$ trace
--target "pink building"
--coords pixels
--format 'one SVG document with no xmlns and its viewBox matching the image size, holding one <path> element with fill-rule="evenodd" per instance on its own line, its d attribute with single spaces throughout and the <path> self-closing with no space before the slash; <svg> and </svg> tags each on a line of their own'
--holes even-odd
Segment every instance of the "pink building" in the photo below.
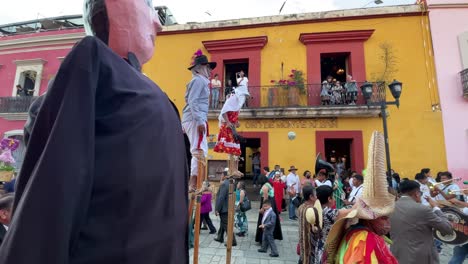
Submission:
<svg viewBox="0 0 468 264">
<path fill-rule="evenodd" d="M 468 181 L 468 21 L 468 0 L 427 0 L 429 15 L 435 62 L 435 67 L 444 126 L 446 152 L 448 163 L 448 167 L 455 177 L 462 177 Z M 430 141 L 428 143 L 428 151 L 431 151 Z"/>
<path fill-rule="evenodd" d="M 22 143 L 20 147 L 14 154 L 17 161 L 17 167 L 21 166 L 24 149 L 23 140 L 23 129 L 27 116 L 27 110 L 34 99 L 46 91 L 48 83 L 56 74 L 63 58 L 67 55 L 75 43 L 85 35 L 81 16 L 68 16 L 56 18 L 24 22 L 0 26 L 0 137 L 15 137 Z M 21 86 L 25 92 L 18 92 L 17 85 Z"/>
</svg>

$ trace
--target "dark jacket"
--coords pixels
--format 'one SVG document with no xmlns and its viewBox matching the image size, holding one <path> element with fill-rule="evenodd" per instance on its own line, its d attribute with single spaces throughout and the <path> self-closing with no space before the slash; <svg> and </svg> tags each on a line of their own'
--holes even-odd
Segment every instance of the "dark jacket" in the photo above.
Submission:
<svg viewBox="0 0 468 264">
<path fill-rule="evenodd" d="M 0 224 L 0 247 L 2 243 L 7 232 L 7 231 L 3 225 L 4 224 Z"/>
<path fill-rule="evenodd" d="M 188 211 L 183 209 L 188 207 L 187 184 L 188 173 L 183 136 L 179 118 L 166 94 L 153 82 L 115 53 L 101 41 L 94 37 L 86 37 L 72 49 L 63 62 L 51 87 L 44 98 L 34 123 L 21 170 L 17 180 L 12 222 L 0 250 L 0 263 L 17 264 L 85 264 L 89 263 L 110 264 L 156 263 L 179 264 L 188 263 Z"/>
<path fill-rule="evenodd" d="M 228 213 L 229 187 L 229 180 L 224 180 L 220 186 L 217 195 L 216 200 L 216 204 L 215 209 L 218 213 L 222 214 L 223 213 Z"/>
</svg>

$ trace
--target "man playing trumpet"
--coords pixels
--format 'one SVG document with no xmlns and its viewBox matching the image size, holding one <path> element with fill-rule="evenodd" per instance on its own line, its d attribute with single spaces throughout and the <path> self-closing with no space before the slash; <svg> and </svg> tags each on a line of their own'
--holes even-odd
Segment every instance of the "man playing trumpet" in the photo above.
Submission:
<svg viewBox="0 0 468 264">
<path fill-rule="evenodd" d="M 436 198 L 434 199 L 436 200 L 447 200 L 447 201 L 456 197 L 456 192 L 460 190 L 459 186 L 453 183 L 452 176 L 451 172 L 446 171 L 448 172 L 442 172 L 440 175 L 441 182 L 434 184 L 430 187 L 431 189 L 431 196 Z"/>
</svg>

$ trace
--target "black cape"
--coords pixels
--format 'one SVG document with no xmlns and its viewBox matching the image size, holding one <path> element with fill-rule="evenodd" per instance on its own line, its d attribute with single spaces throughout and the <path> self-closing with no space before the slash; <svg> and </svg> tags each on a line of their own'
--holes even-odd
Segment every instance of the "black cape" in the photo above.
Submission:
<svg viewBox="0 0 468 264">
<path fill-rule="evenodd" d="M 95 37 L 85 37 L 67 56 L 45 98 L 35 122 L 18 182 L 12 223 L 0 249 L 0 264 L 93 264 L 188 263 L 187 229 L 188 225 L 187 184 L 188 173 L 183 135 L 179 119 L 170 101 L 160 88 L 114 53 L 103 43 Z"/>
</svg>

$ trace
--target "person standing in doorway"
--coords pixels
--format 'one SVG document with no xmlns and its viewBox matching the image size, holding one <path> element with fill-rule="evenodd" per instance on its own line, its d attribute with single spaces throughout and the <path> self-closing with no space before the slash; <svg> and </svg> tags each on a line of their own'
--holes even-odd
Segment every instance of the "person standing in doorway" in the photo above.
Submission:
<svg viewBox="0 0 468 264">
<path fill-rule="evenodd" d="M 236 89 L 245 90 L 248 94 L 248 79 L 245 75 L 244 71 L 242 70 L 238 73 L 237 74 L 237 85 Z M 246 100 L 245 103 L 246 107 L 248 107 L 248 100 Z"/>
<path fill-rule="evenodd" d="M 218 109 L 219 105 L 219 98 L 221 86 L 221 82 L 219 79 L 219 75 L 215 73 L 214 77 L 215 78 L 211 80 L 211 108 L 214 109 Z"/>
<path fill-rule="evenodd" d="M 260 161 L 261 156 L 259 155 L 261 155 L 259 151 L 256 151 L 256 152 L 252 154 L 252 161 L 253 179 L 253 183 L 254 187 L 256 187 L 258 179 L 259 175 L 260 177 L 261 169 L 261 163 L 260 165 L 261 159 Z"/>
<path fill-rule="evenodd" d="M 293 203 L 293 199 L 297 199 L 297 197 L 300 193 L 301 189 L 299 176 L 297 174 L 297 168 L 294 167 L 296 166 L 291 166 L 289 170 L 288 171 L 290 172 L 287 177 L 286 181 L 288 190 L 289 198 L 289 219 L 292 220 L 297 220 L 297 215 L 296 217 L 295 209 L 296 209 Z"/>
</svg>

